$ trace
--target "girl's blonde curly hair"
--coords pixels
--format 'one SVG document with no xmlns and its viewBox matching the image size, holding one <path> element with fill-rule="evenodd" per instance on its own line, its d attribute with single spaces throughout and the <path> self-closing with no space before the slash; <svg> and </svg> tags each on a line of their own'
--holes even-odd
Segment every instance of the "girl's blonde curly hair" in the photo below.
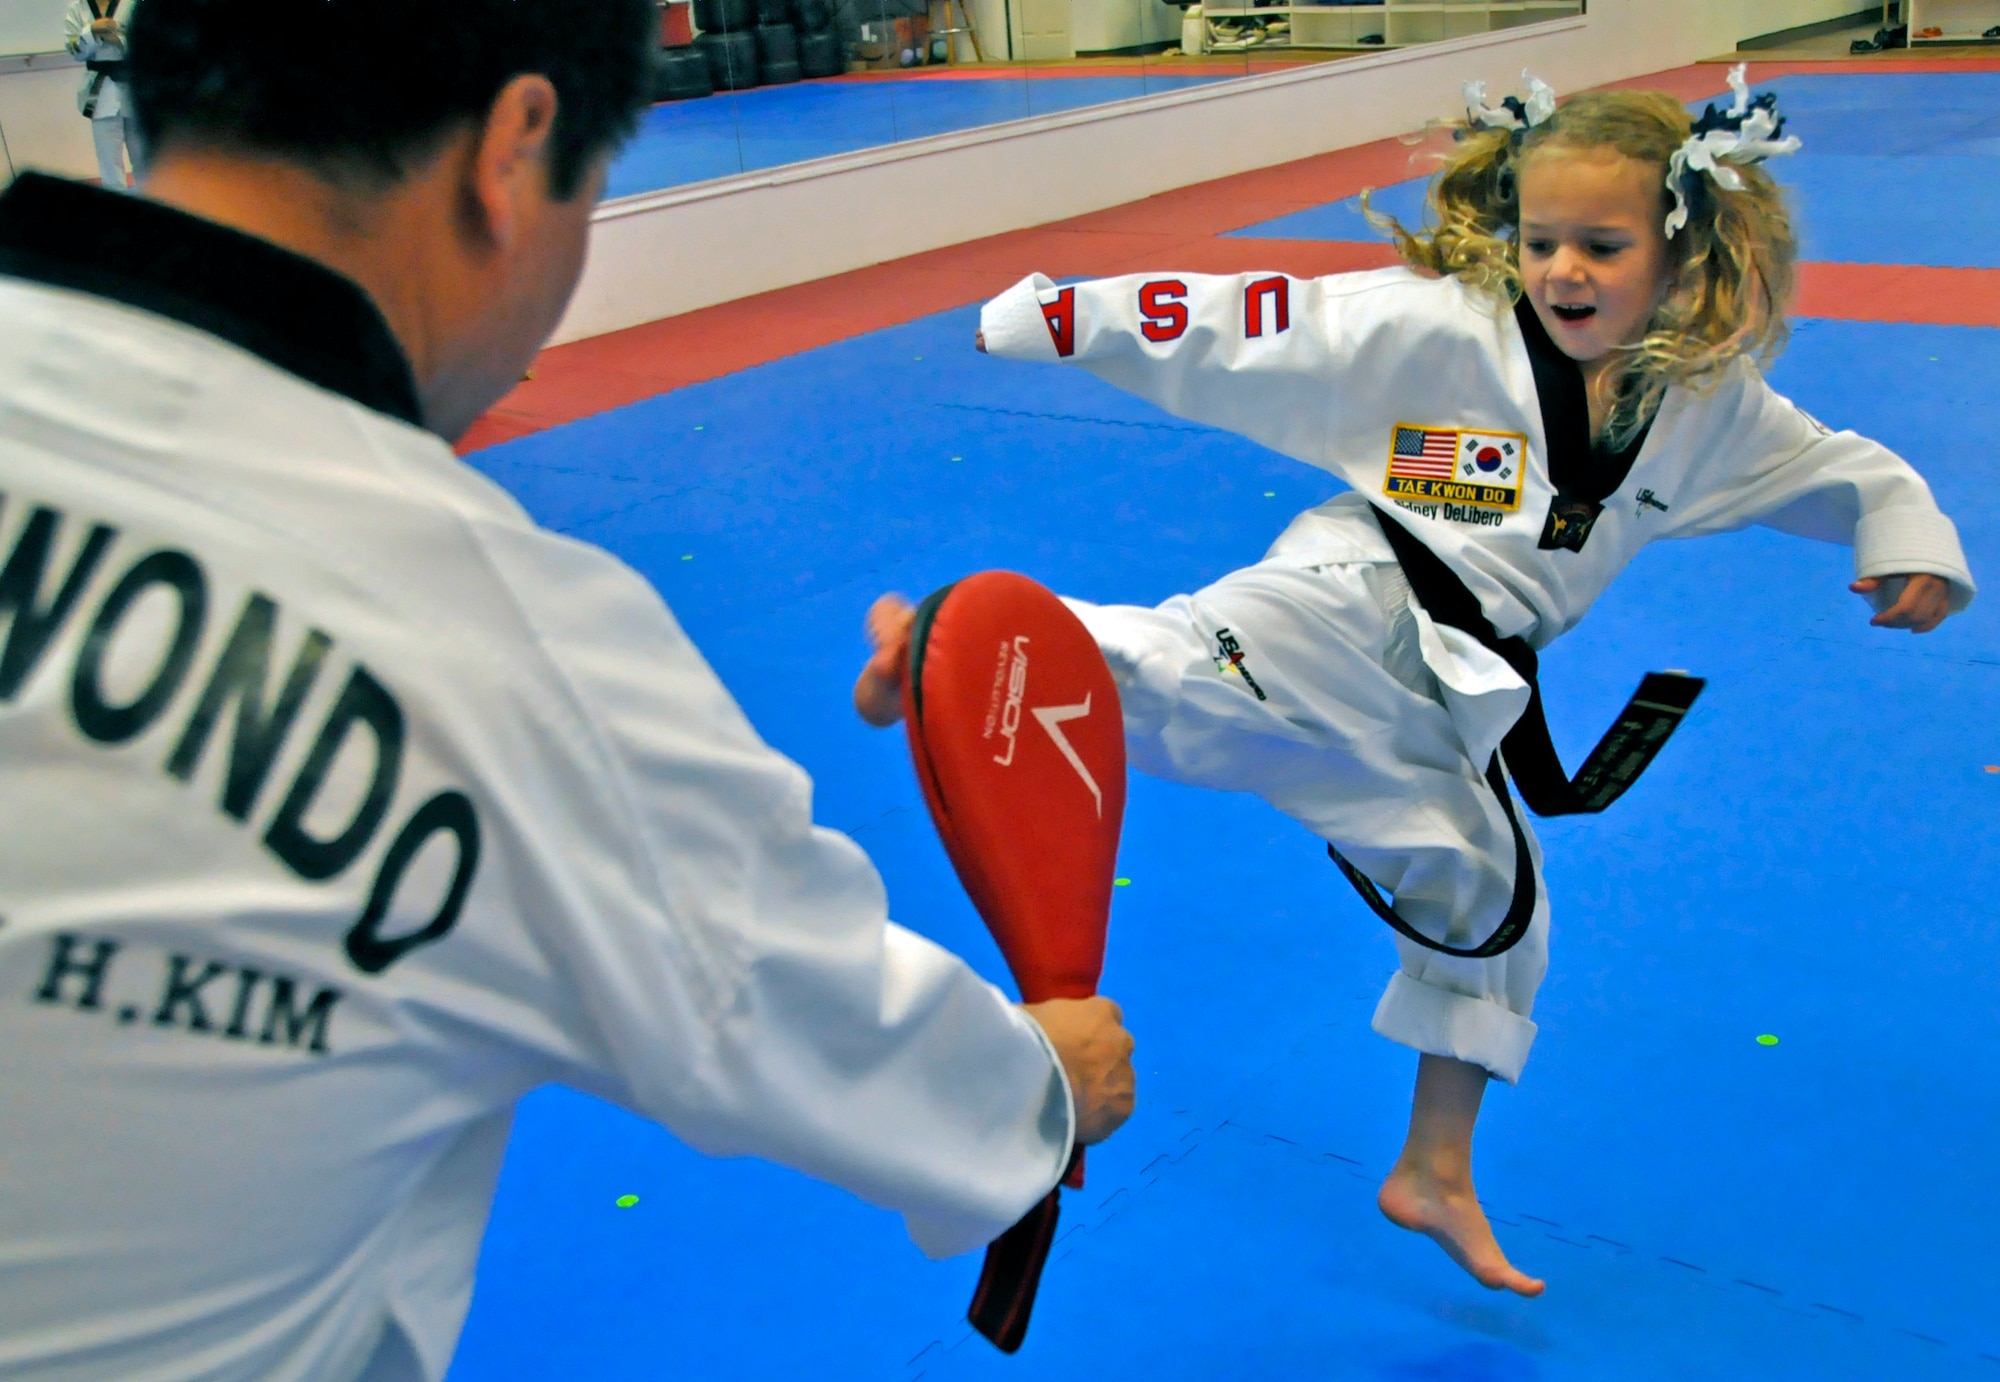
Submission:
<svg viewBox="0 0 2000 1382">
<path fill-rule="evenodd" d="M 1669 386 L 1710 387 L 1733 360 L 1745 354 L 1766 365 L 1782 350 L 1789 335 L 1786 316 L 1794 291 L 1797 241 L 1782 195 L 1771 177 L 1758 166 L 1735 165 L 1743 178 L 1742 191 L 1725 190 L 1705 175 L 1696 175 L 1688 223 L 1669 242 L 1671 284 L 1640 341 L 1624 348 L 1627 358 L 1598 381 L 1615 396 L 1604 439 L 1613 450 L 1623 448 L 1651 420 Z M 1456 125 L 1460 142 L 1431 182 L 1427 198 L 1429 224 L 1413 232 L 1389 215 L 1366 209 L 1371 222 L 1391 236 L 1403 258 L 1420 271 L 1457 277 L 1511 306 L 1523 293 L 1518 241 L 1520 173 L 1535 157 L 1560 151 L 1611 150 L 1658 170 L 1661 225 L 1675 202 L 1665 183 L 1671 158 L 1691 134 L 1692 120 L 1677 99 L 1659 92 L 1603 91 L 1578 95 L 1516 142 L 1512 133 Z"/>
</svg>

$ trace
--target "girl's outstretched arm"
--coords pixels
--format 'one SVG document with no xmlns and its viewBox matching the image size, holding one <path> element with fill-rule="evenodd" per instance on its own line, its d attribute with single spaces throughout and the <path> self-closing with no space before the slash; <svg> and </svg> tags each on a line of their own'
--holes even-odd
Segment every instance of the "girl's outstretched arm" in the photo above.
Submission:
<svg viewBox="0 0 2000 1382">
<path fill-rule="evenodd" d="M 1854 546 L 1856 579 L 1849 589 L 1872 600 L 1875 626 L 1925 633 L 1970 603 L 1977 591 L 1954 524 L 1940 509 L 1926 481 L 1906 461 L 1879 443 L 1850 431 L 1833 431 L 1770 389 L 1755 370 L 1743 362 L 1700 407 L 1663 408 L 1654 434 L 1696 460 L 1681 478 L 1687 498 L 1674 506 L 1674 536 L 1696 536 L 1761 524 L 1790 534 Z"/>
<path fill-rule="evenodd" d="M 1872 626 L 1908 630 L 1919 634 L 1934 631 L 1951 613 L 1951 584 L 1943 578 L 1927 573 L 1860 579 L 1850 585 L 1850 591 L 1869 597 L 1889 601 L 1870 621 Z"/>
<path fill-rule="evenodd" d="M 1326 464 L 1329 416 L 1339 408 L 1344 363 L 1357 347 L 1339 309 L 1347 285 L 1337 279 L 1298 279 L 1280 274 L 1214 275 L 1165 273 L 1111 278 L 1060 286 L 1043 275 L 1031 276 L 985 306 L 977 347 L 998 357 L 1074 364 L 1176 415 L 1234 432 L 1310 464 Z"/>
</svg>

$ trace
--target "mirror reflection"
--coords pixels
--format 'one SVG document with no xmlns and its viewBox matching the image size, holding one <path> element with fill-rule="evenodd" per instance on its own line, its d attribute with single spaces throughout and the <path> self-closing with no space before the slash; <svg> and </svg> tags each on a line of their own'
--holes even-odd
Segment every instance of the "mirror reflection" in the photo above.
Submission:
<svg viewBox="0 0 2000 1382">
<path fill-rule="evenodd" d="M 1021 119 L 1526 24 L 1582 13 L 1585 0 L 1320 0 L 1309 4 L 1278 0 L 662 0 L 658 103 L 616 168 L 608 196 L 627 196 Z"/>
<path fill-rule="evenodd" d="M 652 108 L 613 169 L 605 196 L 612 199 L 679 189 L 727 177 L 1135 98 L 1579 14 L 1585 0 L 1008 0 L 659 0 L 659 47 Z M 0 107 L 0 174 L 12 178 L 21 143 L 74 145 L 64 164 L 102 163 L 90 146 L 98 121 L 78 121 L 71 110 L 85 55 L 65 39 L 67 13 L 92 0 L 0 0 L 0 76 L 8 77 Z M 98 0 L 99 8 L 132 0 Z"/>
</svg>

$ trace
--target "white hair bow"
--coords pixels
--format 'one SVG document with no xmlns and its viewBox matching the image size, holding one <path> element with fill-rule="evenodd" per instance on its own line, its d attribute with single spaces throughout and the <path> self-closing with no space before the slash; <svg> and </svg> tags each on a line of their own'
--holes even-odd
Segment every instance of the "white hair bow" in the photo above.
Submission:
<svg viewBox="0 0 2000 1382">
<path fill-rule="evenodd" d="M 1504 99 L 1499 107 L 1489 107 L 1486 103 L 1487 84 L 1482 81 L 1467 81 L 1463 87 L 1468 122 L 1474 129 L 1514 131 L 1518 135 L 1546 121 L 1556 111 L 1556 95 L 1549 85 L 1524 70 L 1522 76 L 1529 86 L 1526 100 L 1511 96 Z"/>
<path fill-rule="evenodd" d="M 1711 103 L 1689 137 L 1671 158 L 1665 184 L 1676 201 L 1664 224 L 1669 240 L 1687 224 L 1699 178 L 1704 173 L 1726 191 L 1741 191 L 1746 184 L 1734 165 L 1754 164 L 1773 156 L 1794 154 L 1802 145 L 1796 136 L 1783 136 L 1784 119 L 1776 112 L 1777 97 L 1770 93 L 1752 100 L 1746 78 L 1747 65 L 1740 64 L 1730 69 L 1729 80 L 1735 99 L 1729 111 L 1719 112 Z"/>
</svg>

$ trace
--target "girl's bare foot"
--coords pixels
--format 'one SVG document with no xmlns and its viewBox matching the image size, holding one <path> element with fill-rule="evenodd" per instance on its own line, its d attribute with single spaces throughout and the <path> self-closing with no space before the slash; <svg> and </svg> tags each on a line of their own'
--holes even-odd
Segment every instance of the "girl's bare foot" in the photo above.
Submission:
<svg viewBox="0 0 2000 1382">
<path fill-rule="evenodd" d="M 854 701 L 858 713 L 867 723 L 881 728 L 896 724 L 902 716 L 901 683 L 915 611 L 913 606 L 898 594 L 880 596 L 867 614 L 866 631 L 874 649 L 854 688 Z"/>
<path fill-rule="evenodd" d="M 1546 1284 L 1515 1269 L 1507 1260 L 1478 1201 L 1471 1177 L 1472 1136 L 1489 1073 L 1479 1065 L 1426 1053 L 1420 1059 L 1408 1139 L 1399 1160 L 1378 1195 L 1378 1205 L 1390 1222 L 1431 1237 L 1463 1268 L 1484 1286 L 1533 1297 L 1543 1293 Z"/>
<path fill-rule="evenodd" d="M 1512 1266 L 1500 1247 L 1474 1191 L 1469 1174 L 1452 1183 L 1435 1176 L 1406 1160 L 1400 1161 L 1378 1193 L 1378 1205 L 1388 1219 L 1400 1227 L 1425 1234 L 1439 1244 L 1455 1262 L 1487 1288 L 1510 1290 L 1525 1297 L 1538 1297 L 1545 1289 L 1544 1281 L 1530 1277 Z"/>
</svg>

